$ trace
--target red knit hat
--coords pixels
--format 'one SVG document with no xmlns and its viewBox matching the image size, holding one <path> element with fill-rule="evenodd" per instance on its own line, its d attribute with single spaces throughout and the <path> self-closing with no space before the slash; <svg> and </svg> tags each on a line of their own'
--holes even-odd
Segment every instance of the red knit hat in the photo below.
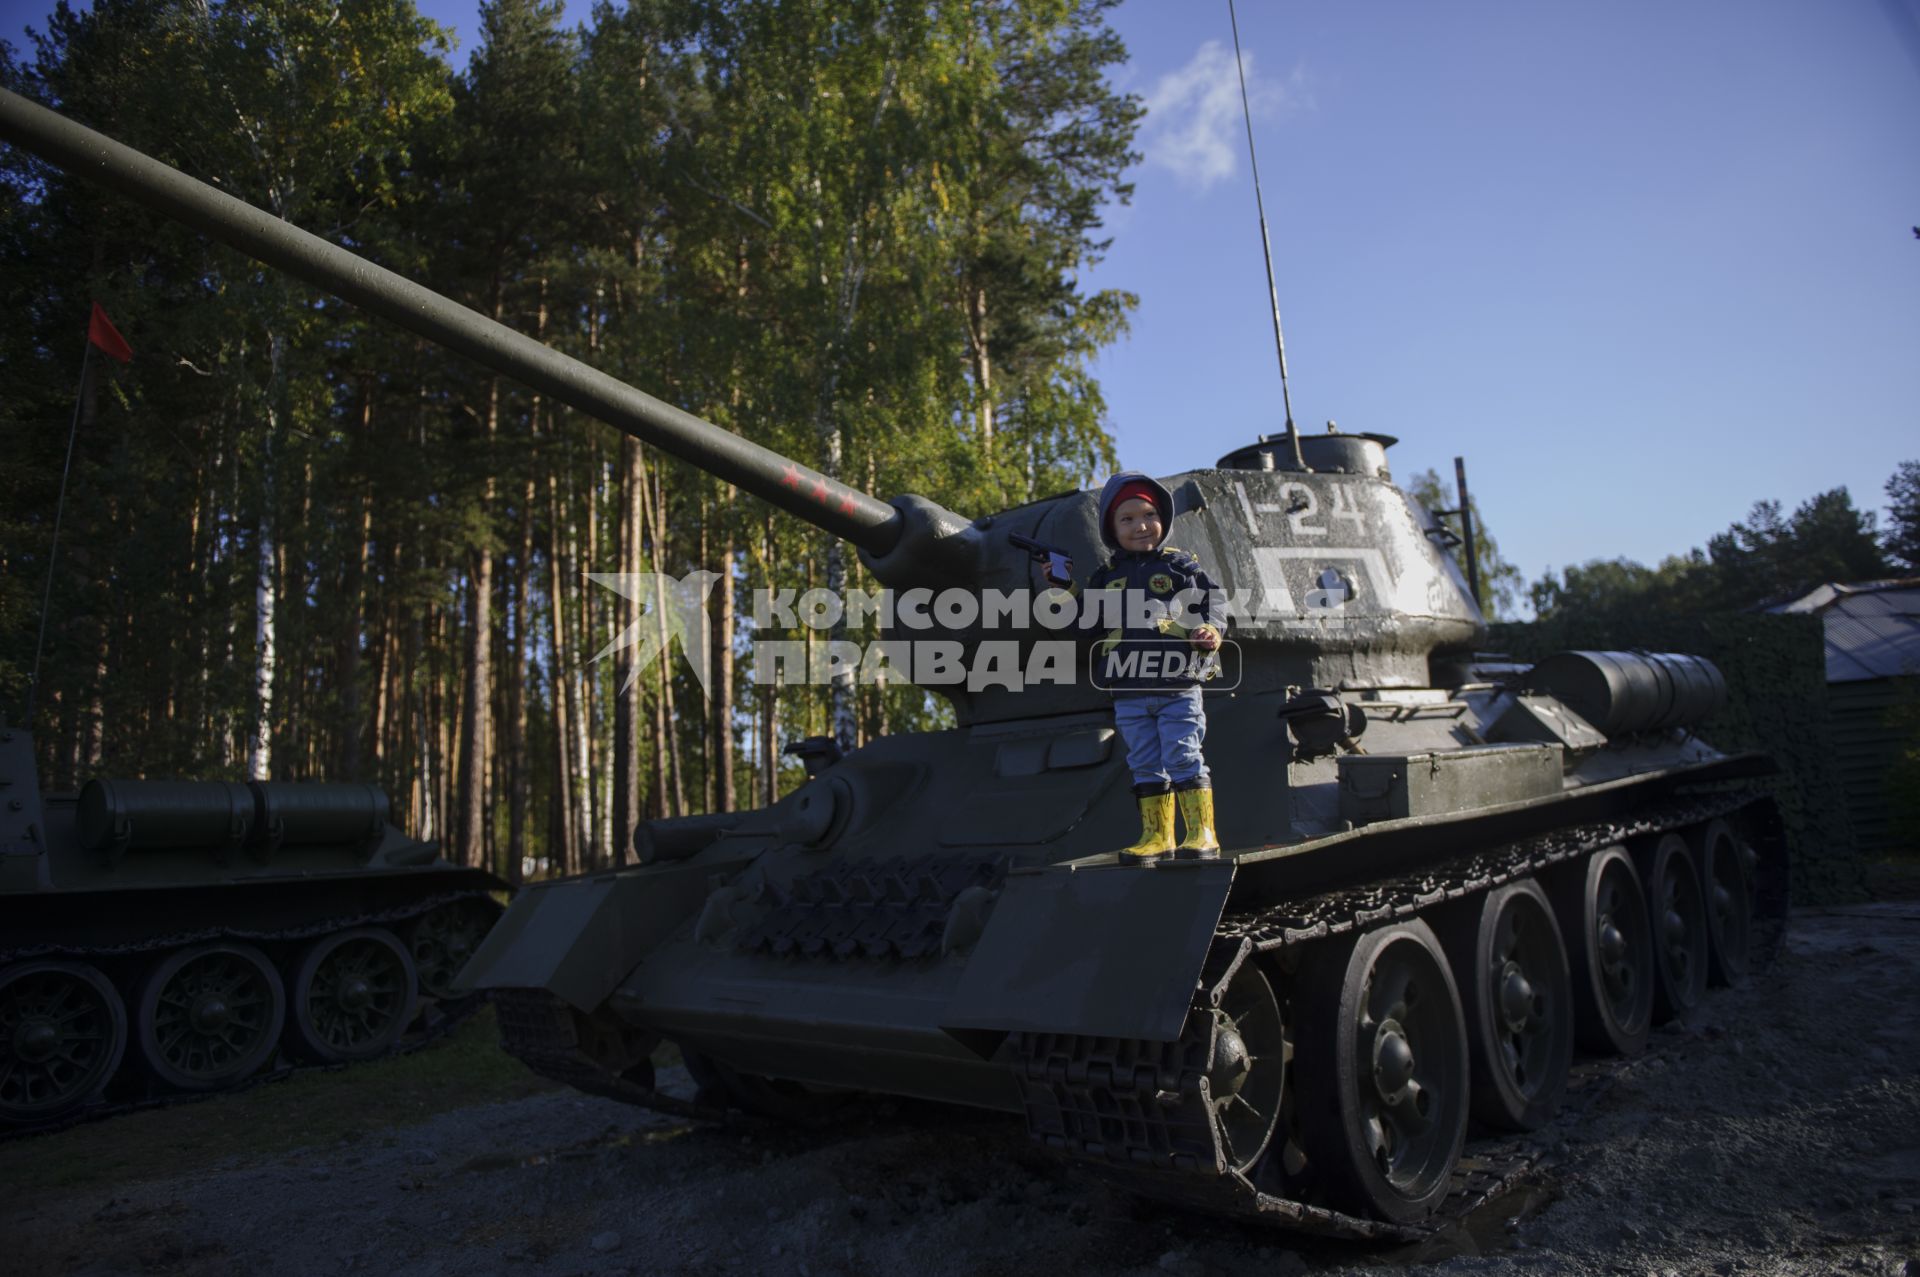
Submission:
<svg viewBox="0 0 1920 1277">
<path fill-rule="evenodd" d="M 1109 536 L 1113 535 L 1112 519 L 1115 512 L 1126 502 L 1133 499 L 1142 499 L 1154 506 L 1157 514 L 1158 510 L 1154 484 L 1144 481 L 1133 481 L 1125 484 L 1116 492 L 1104 515 Z"/>
</svg>

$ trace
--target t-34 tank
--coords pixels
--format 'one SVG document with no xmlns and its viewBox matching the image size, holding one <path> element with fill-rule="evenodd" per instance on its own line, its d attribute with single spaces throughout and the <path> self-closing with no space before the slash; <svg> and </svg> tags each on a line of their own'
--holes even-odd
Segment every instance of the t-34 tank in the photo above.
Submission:
<svg viewBox="0 0 1920 1277">
<path fill-rule="evenodd" d="M 1739 980 L 1784 913 L 1784 854 L 1758 757 L 1722 755 L 1692 733 L 1725 694 L 1718 672 L 1700 658 L 1642 653 L 1564 653 L 1529 669 L 1475 665 L 1483 624 L 1430 516 L 1389 481 L 1386 437 L 1331 435 L 1251 444 L 1209 467 L 1171 476 L 1173 540 L 1246 606 L 1232 624 L 1240 674 L 1206 699 L 1222 858 L 1115 864 L 1139 827 L 1108 695 L 1086 685 L 948 687 L 957 728 L 883 738 L 845 756 L 817 741 L 806 785 L 766 809 L 652 822 L 635 835 L 639 867 L 529 887 L 459 977 L 496 995 L 507 1050 L 577 1087 L 679 1112 L 695 1107 L 655 1089 L 649 1052 L 677 1042 L 711 1100 L 779 1116 L 815 1113 L 865 1091 L 957 1102 L 1020 1115 L 1035 1140 L 1147 1194 L 1226 1213 L 1352 1236 L 1394 1235 L 1472 1201 L 1514 1165 L 1492 1144 L 1460 1171 L 1468 1130 L 1537 1127 L 1555 1111 L 1576 1049 L 1634 1053 L 1657 1018 L 1685 1013 L 1710 979 Z M 1023 539 L 1064 550 L 1082 584 L 1103 556 L 1093 493 L 1079 492 L 970 520 L 913 495 L 881 502 L 704 422 L 19 99 L 0 97 L 0 135 L 125 191 L 251 254 L 678 455 L 852 543 L 884 586 L 1022 591 L 1046 585 Z M 896 636 L 981 642 L 981 629 Z"/>
<path fill-rule="evenodd" d="M 452 1021 L 454 978 L 500 913 L 489 892 L 505 886 L 485 871 L 455 867 L 390 824 L 387 796 L 374 785 L 93 779 L 75 793 L 40 793 L 29 734 L 0 725 L 0 1129 L 44 1127 L 151 1098 L 236 1087 L 269 1068 L 369 1060 Z"/>
</svg>

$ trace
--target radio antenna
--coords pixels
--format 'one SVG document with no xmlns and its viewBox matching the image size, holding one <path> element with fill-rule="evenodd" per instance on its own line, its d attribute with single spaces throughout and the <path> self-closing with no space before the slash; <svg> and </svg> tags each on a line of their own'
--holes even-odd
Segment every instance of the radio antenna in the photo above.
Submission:
<svg viewBox="0 0 1920 1277">
<path fill-rule="evenodd" d="M 1258 171 L 1246 84 L 1234 3 L 1228 0 L 1238 76 L 1260 227 L 1280 376 L 1287 438 L 1297 470 L 1306 471 L 1291 407 L 1285 351 L 1269 235 Z"/>
</svg>

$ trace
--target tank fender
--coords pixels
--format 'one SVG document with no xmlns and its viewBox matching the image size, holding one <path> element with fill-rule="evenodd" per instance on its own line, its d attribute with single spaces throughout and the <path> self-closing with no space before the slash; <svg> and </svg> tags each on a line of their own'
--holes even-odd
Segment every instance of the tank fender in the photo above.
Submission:
<svg viewBox="0 0 1920 1277">
<path fill-rule="evenodd" d="M 718 862 L 704 861 L 625 870 L 534 884 L 523 889 L 457 977 L 454 989 L 460 993 L 501 988 L 545 990 L 587 1014 L 599 1007 L 626 976 L 682 923 L 698 913 L 717 876 L 729 875 L 754 858 L 750 856 Z"/>
<path fill-rule="evenodd" d="M 1008 877 L 939 1026 L 971 1051 L 989 1058 L 1011 1031 L 1038 1032 L 1172 1042 L 1180 1035 L 1234 877 L 1233 861 L 1164 862 L 1154 866 L 1063 866 L 1013 870 Z"/>
</svg>

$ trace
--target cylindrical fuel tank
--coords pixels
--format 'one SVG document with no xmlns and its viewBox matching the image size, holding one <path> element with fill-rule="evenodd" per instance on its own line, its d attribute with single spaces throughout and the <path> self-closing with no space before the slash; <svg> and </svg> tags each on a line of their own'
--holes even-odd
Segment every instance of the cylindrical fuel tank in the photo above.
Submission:
<svg viewBox="0 0 1920 1277">
<path fill-rule="evenodd" d="M 1702 657 L 1684 654 L 1612 651 L 1571 651 L 1555 654 L 1535 666 L 1524 678 L 1528 688 L 1554 696 L 1608 737 L 1699 725 L 1724 705 L 1728 691 L 1719 669 Z"/>
<path fill-rule="evenodd" d="M 90 851 L 118 852 L 199 846 L 214 850 L 236 848 L 245 841 L 255 817 L 255 800 L 245 784 L 224 782 L 111 780 L 95 779 L 83 786 L 76 804 L 76 831 L 82 846 Z"/>
<path fill-rule="evenodd" d="M 372 843 L 384 833 L 389 817 L 389 799 L 378 786 L 352 783 L 323 784 L 250 782 L 257 805 L 256 838 L 268 851 L 283 845 L 305 845 L 335 843 Z"/>
</svg>

